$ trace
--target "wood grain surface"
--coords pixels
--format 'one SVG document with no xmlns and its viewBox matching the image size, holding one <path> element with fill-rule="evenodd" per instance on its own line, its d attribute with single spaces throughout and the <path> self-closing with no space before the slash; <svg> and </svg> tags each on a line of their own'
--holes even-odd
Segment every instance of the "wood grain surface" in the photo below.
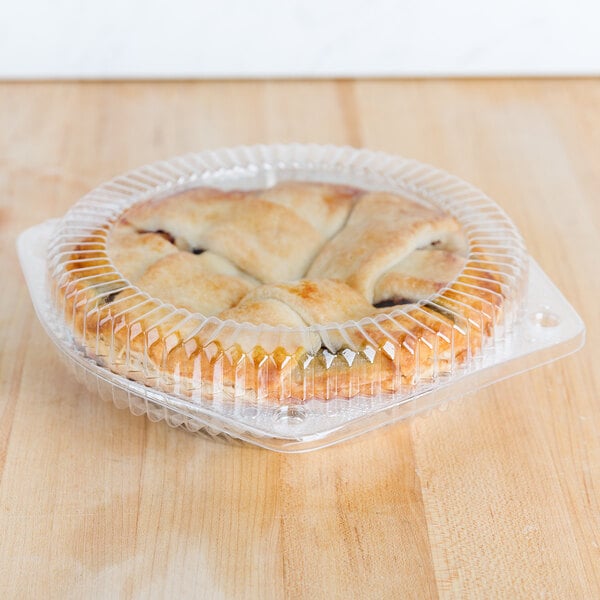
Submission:
<svg viewBox="0 0 600 600">
<path fill-rule="evenodd" d="M 0 303 L 0 598 L 590 598 L 600 598 L 600 372 L 596 350 L 600 340 L 600 80 L 474 81 L 384 81 L 0 84 L 0 244 L 3 282 Z M 172 155 L 230 145 L 281 141 L 311 141 L 362 146 L 413 157 L 455 173 L 486 191 L 504 207 L 522 231 L 530 251 L 583 317 L 589 330 L 586 347 L 575 355 L 451 402 L 447 409 L 381 429 L 337 446 L 309 454 L 282 455 L 249 446 L 227 444 L 173 430 L 105 404 L 71 379 L 36 319 L 16 260 L 15 237 L 26 227 L 61 214 L 86 191 L 115 174 Z"/>
</svg>

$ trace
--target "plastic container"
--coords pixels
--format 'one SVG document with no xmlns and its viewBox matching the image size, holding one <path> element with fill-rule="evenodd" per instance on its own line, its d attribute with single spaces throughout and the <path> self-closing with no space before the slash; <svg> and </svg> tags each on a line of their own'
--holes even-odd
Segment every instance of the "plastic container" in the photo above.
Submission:
<svg viewBox="0 0 600 600">
<path fill-rule="evenodd" d="M 18 241 L 19 256 L 39 319 L 77 376 L 106 399 L 154 421 L 165 419 L 169 425 L 250 442 L 276 451 L 293 452 L 321 448 L 431 408 L 451 398 L 571 353 L 583 344 L 585 328 L 578 315 L 530 257 L 519 234 L 505 213 L 482 192 L 453 176 L 415 161 L 349 147 L 290 145 L 244 147 L 189 155 L 143 167 L 106 183 L 83 197 L 63 218 L 45 222 L 22 233 Z M 263 189 L 288 180 L 346 184 L 367 190 L 390 191 L 451 215 L 458 221 L 469 244 L 464 268 L 445 288 L 414 304 L 396 306 L 390 314 L 346 322 L 292 328 L 243 324 L 198 315 L 151 297 L 123 277 L 114 267 L 105 247 L 115 223 L 125 210 L 137 203 L 174 194 L 199 186 L 233 190 Z M 129 299 L 119 311 L 117 303 L 108 309 L 102 301 L 126 290 Z M 155 344 L 158 336 L 163 359 L 156 359 Z M 386 368 L 386 377 L 373 375 Z M 191 372 L 188 360 L 199 367 Z"/>
</svg>

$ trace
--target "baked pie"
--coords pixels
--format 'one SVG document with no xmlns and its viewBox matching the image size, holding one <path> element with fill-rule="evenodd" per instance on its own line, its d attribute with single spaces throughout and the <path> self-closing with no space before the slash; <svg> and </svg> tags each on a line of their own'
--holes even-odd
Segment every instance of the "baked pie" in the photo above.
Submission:
<svg viewBox="0 0 600 600">
<path fill-rule="evenodd" d="M 136 202 L 102 226 L 90 227 L 86 234 L 63 235 L 53 249 L 52 279 L 56 300 L 72 327 L 74 337 L 87 355 L 114 372 L 184 398 L 213 403 L 242 399 L 248 404 L 291 405 L 308 401 L 367 397 L 404 392 L 416 384 L 452 373 L 476 356 L 500 319 L 504 302 L 504 279 L 454 217 L 429 204 L 387 191 L 373 191 L 337 184 L 290 181 L 265 189 L 246 191 L 197 187 L 167 196 Z"/>
</svg>

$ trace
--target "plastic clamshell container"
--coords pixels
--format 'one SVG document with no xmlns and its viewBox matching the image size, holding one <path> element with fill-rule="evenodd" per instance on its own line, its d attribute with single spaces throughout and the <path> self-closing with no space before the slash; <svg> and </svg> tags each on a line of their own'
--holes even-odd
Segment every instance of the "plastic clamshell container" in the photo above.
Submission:
<svg viewBox="0 0 600 600">
<path fill-rule="evenodd" d="M 413 160 L 345 147 L 292 144 L 235 148 L 184 156 L 146 166 L 107 182 L 83 197 L 63 218 L 48 221 L 24 231 L 17 241 L 20 259 L 38 318 L 78 378 L 115 405 L 187 430 L 242 440 L 276 451 L 297 452 L 324 447 L 439 405 L 452 398 L 571 353 L 582 346 L 586 329 L 575 311 L 527 253 L 519 233 L 504 212 L 482 192 L 454 176 Z M 417 303 L 398 307 L 389 314 L 341 324 L 310 325 L 300 331 L 283 327 L 240 324 L 194 314 L 151 297 L 113 269 L 106 247 L 112 227 L 122 213 L 137 203 L 168 196 L 200 186 L 231 190 L 267 189 L 281 181 L 307 181 L 345 184 L 366 190 L 394 192 L 423 205 L 447 212 L 459 222 L 469 245 L 466 263 L 458 276 L 441 291 Z M 157 331 L 151 315 L 158 321 L 176 323 L 159 331 L 176 339 L 167 349 L 193 341 L 196 352 L 201 354 L 205 367 L 178 379 L 179 367 L 165 372 L 148 351 L 148 330 Z M 101 312 L 98 299 L 124 290 L 138 300 L 108 314 L 110 336 L 97 331 L 96 338 L 77 322 L 88 323 Z M 145 306 L 145 351 L 133 353 L 130 347 L 134 323 L 140 323 L 140 306 Z M 365 380 L 359 368 L 352 372 L 353 360 L 371 370 L 384 362 L 392 377 Z M 317 335 L 322 348 L 298 350 L 298 340 Z M 115 332 L 119 322 L 127 325 L 126 347 L 118 347 Z M 73 247 L 91 254 L 82 266 L 74 263 Z M 346 383 L 332 365 L 337 360 L 347 360 Z M 251 351 L 242 348 L 262 348 L 259 363 Z M 294 366 L 295 387 L 289 385 L 291 362 Z M 315 386 L 316 371 L 325 385 Z M 383 332 L 375 340 L 372 331 Z M 429 357 L 426 364 L 418 352 Z"/>
</svg>

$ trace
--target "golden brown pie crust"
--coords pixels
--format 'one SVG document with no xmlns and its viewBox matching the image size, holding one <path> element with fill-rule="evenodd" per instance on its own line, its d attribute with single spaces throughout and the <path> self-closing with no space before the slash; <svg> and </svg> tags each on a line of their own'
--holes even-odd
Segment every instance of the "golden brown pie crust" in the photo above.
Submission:
<svg viewBox="0 0 600 600">
<path fill-rule="evenodd" d="M 61 262 L 62 276 L 53 280 L 54 292 L 80 345 L 101 364 L 116 373 L 183 397 L 212 402 L 234 399 L 273 405 L 399 393 L 422 381 L 457 370 L 478 353 L 500 318 L 504 297 L 501 277 L 490 269 L 482 248 L 470 244 L 454 217 L 399 195 L 330 184 L 287 182 L 266 190 L 246 192 L 196 188 L 167 197 L 134 204 L 115 222 L 76 240 Z"/>
</svg>

